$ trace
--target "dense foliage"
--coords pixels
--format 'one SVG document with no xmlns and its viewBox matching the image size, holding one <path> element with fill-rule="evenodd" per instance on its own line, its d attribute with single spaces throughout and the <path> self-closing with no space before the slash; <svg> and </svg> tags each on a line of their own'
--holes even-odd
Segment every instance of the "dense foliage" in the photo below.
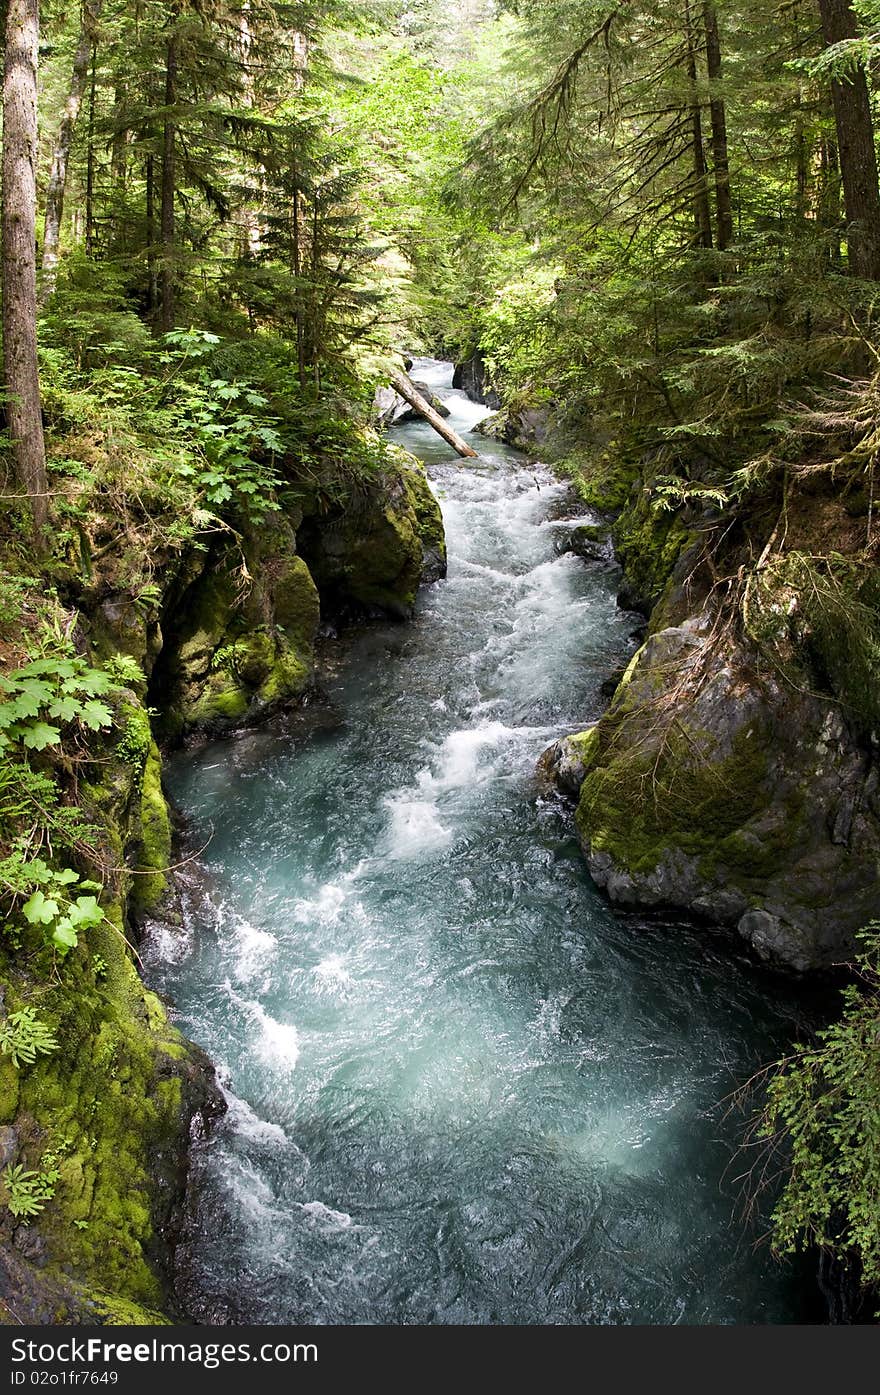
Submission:
<svg viewBox="0 0 880 1395">
<path fill-rule="evenodd" d="M 748 638 L 788 677 L 793 631 L 813 682 L 842 705 L 868 745 L 880 719 L 880 593 L 876 587 L 880 222 L 873 130 L 880 8 L 876 0 L 557 0 L 362 0 L 136 0 L 85 0 L 81 10 L 48 5 L 43 16 L 35 190 L 6 188 L 7 218 L 35 218 L 40 273 L 34 290 L 4 242 L 6 381 L 4 579 L 0 595 L 0 881 L 9 927 L 55 970 L 82 933 L 102 922 L 105 856 L 78 799 L 79 782 L 111 732 L 119 755 L 143 758 L 150 739 L 125 713 L 125 691 L 144 697 L 145 678 L 135 660 L 86 658 L 70 633 L 78 599 L 106 583 L 143 614 L 158 604 L 157 578 L 172 559 L 302 506 L 326 513 L 382 472 L 386 447 L 369 423 L 373 390 L 390 361 L 409 348 L 479 359 L 509 421 L 528 408 L 544 414 L 551 452 L 592 502 L 621 508 L 634 486 L 646 516 L 700 519 L 716 594 Z M 793 1161 L 775 1226 L 781 1249 L 805 1236 L 861 1258 L 867 1280 L 878 1280 L 876 969 L 865 959 L 866 987 L 849 990 L 843 1022 L 789 1065 L 771 1089 L 767 1128 L 789 1138 Z M 0 1023 L 0 1049 L 24 1065 L 57 1045 L 26 1007 Z M 10 1172 L 5 1187 L 16 1215 L 36 1214 L 52 1195 L 53 1167 Z M 34 138 L 7 104 L 6 148 Z M 16 71 L 36 79 L 36 44 Z M 827 503 L 807 528 L 804 499 Z M 795 620 L 781 640 L 781 605 Z M 784 547 L 795 517 L 799 544 Z"/>
<path fill-rule="evenodd" d="M 758 1134 L 762 1147 L 774 1161 L 783 1152 L 786 1181 L 773 1216 L 775 1246 L 787 1254 L 811 1242 L 858 1262 L 865 1284 L 880 1285 L 880 1058 L 880 936 L 876 923 L 865 931 L 859 962 L 859 981 L 844 988 L 842 1018 L 820 1033 L 815 1043 L 800 1046 L 771 1079 Z"/>
</svg>

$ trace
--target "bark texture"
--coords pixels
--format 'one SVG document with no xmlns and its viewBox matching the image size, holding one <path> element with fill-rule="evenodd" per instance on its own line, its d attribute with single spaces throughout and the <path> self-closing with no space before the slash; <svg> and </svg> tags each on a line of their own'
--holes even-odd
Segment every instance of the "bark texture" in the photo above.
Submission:
<svg viewBox="0 0 880 1395">
<path fill-rule="evenodd" d="M 7 392 L 6 413 L 17 479 L 29 498 L 38 542 L 47 517 L 48 494 L 37 360 L 36 321 L 36 246 L 35 242 L 37 115 L 38 0 L 7 0 L 3 94 L 2 217 L 3 318 L 3 368 Z"/>
<path fill-rule="evenodd" d="M 706 40 L 707 71 L 710 87 L 711 140 L 716 202 L 717 248 L 723 252 L 730 244 L 733 237 L 733 224 L 726 112 L 725 103 L 719 89 L 722 73 L 722 54 L 717 14 L 714 4 L 709 0 L 705 0 L 703 9 Z"/>
<path fill-rule="evenodd" d="M 174 327 L 175 309 L 174 281 L 176 162 L 176 125 L 173 110 L 176 100 L 178 55 L 176 38 L 172 36 L 168 42 L 166 53 L 165 96 L 165 113 L 163 131 L 163 150 L 161 180 L 161 208 L 160 212 L 162 253 L 160 277 L 160 329 L 167 334 Z"/>
<path fill-rule="evenodd" d="M 685 16 L 687 51 L 687 73 L 690 85 L 691 95 L 689 114 L 690 120 L 693 169 L 693 199 L 696 245 L 708 249 L 713 247 L 712 221 L 709 194 L 708 171 L 704 147 L 702 113 L 697 85 L 697 63 L 693 19 L 689 0 L 685 0 Z"/>
<path fill-rule="evenodd" d="M 864 68 L 860 64 L 844 78 L 831 81 L 840 167 L 844 196 L 850 269 L 853 275 L 872 280 L 880 280 L 880 190 L 878 186 L 878 169 L 869 92 Z M 819 0 L 824 39 L 827 47 L 857 37 L 857 26 L 849 0 Z"/>
</svg>

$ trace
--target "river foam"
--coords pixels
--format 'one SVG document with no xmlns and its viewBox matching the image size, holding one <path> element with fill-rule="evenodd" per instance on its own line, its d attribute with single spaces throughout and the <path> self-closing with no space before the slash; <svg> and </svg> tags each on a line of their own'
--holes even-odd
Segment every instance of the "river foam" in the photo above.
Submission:
<svg viewBox="0 0 880 1395">
<path fill-rule="evenodd" d="M 448 580 L 423 590 L 413 624 L 346 631 L 338 640 L 329 694 L 345 725 L 297 749 L 269 725 L 230 795 L 237 742 L 183 755 L 168 768 L 172 791 L 200 835 L 212 831 L 203 891 L 189 895 L 185 936 L 160 938 L 150 950 L 151 981 L 176 1002 L 183 1026 L 228 1066 L 229 1119 L 193 1158 L 195 1220 L 184 1258 L 206 1315 L 221 1311 L 244 1323 L 711 1323 L 795 1321 L 805 1315 L 789 1275 L 743 1238 L 725 1173 L 738 1130 L 717 1103 L 790 1037 L 797 1009 L 775 981 L 771 991 L 699 931 L 617 917 L 593 888 L 574 843 L 570 811 L 535 787 L 534 765 L 549 741 L 598 717 L 603 679 L 632 654 L 632 619 L 615 608 L 615 572 L 562 552 L 566 511 L 579 519 L 584 509 L 544 468 L 477 436 L 481 459 L 463 463 L 418 422 L 397 435 L 427 461 L 444 510 L 450 554 Z M 447 397 L 456 429 L 467 432 L 485 411 L 449 389 L 450 367 L 417 361 L 412 372 Z"/>
</svg>

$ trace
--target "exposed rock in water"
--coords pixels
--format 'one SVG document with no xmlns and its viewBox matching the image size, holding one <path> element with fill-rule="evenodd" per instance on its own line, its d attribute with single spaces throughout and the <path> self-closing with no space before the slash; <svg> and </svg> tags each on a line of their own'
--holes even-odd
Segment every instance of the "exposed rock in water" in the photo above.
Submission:
<svg viewBox="0 0 880 1395">
<path fill-rule="evenodd" d="M 392 387 L 380 387 L 376 392 L 373 405 L 373 420 L 380 429 L 386 429 L 397 424 L 422 421 L 421 415 Z M 417 380 L 411 380 L 413 388 L 417 391 L 439 416 L 445 419 L 451 415 L 449 408 L 433 391 L 428 384 Z"/>
<path fill-rule="evenodd" d="M 876 770 L 853 736 L 837 705 L 804 691 L 796 692 L 758 665 L 755 653 L 729 636 L 723 639 L 702 615 L 654 633 L 634 659 L 606 715 L 591 730 L 558 743 L 544 756 L 543 767 L 568 794 L 578 794 L 577 828 L 592 876 L 614 903 L 629 907 L 682 910 L 737 930 L 764 960 L 800 971 L 826 967 L 852 954 L 855 933 L 876 913 L 880 891 L 880 795 Z"/>
<path fill-rule="evenodd" d="M 573 553 L 588 561 L 609 562 L 614 561 L 614 549 L 609 526 L 600 524 L 578 524 L 562 537 L 559 549 L 560 553 Z"/>
<path fill-rule="evenodd" d="M 501 406 L 501 399 L 498 393 L 489 383 L 486 362 L 483 354 L 478 348 L 469 358 L 455 365 L 453 377 L 453 388 L 464 391 L 470 400 L 486 406 L 492 411 L 498 411 Z"/>
<path fill-rule="evenodd" d="M 306 518 L 297 538 L 320 592 L 323 612 L 332 615 L 348 609 L 367 614 L 384 614 L 403 619 L 411 615 L 420 582 L 437 580 L 446 573 L 446 550 L 441 511 L 420 462 L 399 447 L 391 453 L 388 470 L 353 507 L 341 507 L 324 516 Z"/>
<path fill-rule="evenodd" d="M 451 414 L 450 409 L 433 391 L 427 383 L 412 379 L 412 385 L 420 395 L 437 414 L 446 420 Z M 407 404 L 404 404 L 405 410 L 395 417 L 395 423 L 399 423 L 422 420 L 421 414 Z"/>
<path fill-rule="evenodd" d="M 476 432 L 491 439 L 499 440 L 518 449 L 529 451 L 544 444 L 547 440 L 551 430 L 552 412 L 550 406 L 507 407 L 480 421 L 474 428 Z"/>
</svg>

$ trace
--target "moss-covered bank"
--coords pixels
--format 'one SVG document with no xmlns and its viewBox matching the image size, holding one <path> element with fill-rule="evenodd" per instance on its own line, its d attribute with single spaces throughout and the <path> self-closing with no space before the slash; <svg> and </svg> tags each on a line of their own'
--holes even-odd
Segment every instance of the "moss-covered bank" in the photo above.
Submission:
<svg viewBox="0 0 880 1395">
<path fill-rule="evenodd" d="M 773 526 L 758 509 L 747 521 L 719 523 L 710 509 L 668 508 L 643 466 L 621 459 L 618 484 L 627 501 L 611 527 L 624 572 L 619 601 L 649 617 L 648 634 L 598 725 L 558 743 L 546 753 L 541 766 L 577 804 L 576 825 L 591 873 L 614 902 L 630 907 L 683 911 L 738 931 L 764 960 L 800 971 L 822 968 L 852 955 L 856 932 L 880 910 L 880 784 L 867 697 L 880 675 L 871 676 L 879 618 L 865 567 L 840 554 L 829 563 L 816 559 L 816 533 L 842 547 L 851 534 L 844 510 L 821 495 L 791 505 L 786 550 L 768 559 Z M 586 500 L 595 498 L 589 466 L 582 457 L 569 465 Z M 599 468 L 602 497 L 613 498 L 606 459 Z"/>
<path fill-rule="evenodd" d="M 61 798 L 91 829 L 67 856 L 98 885 L 103 918 L 61 960 L 19 913 L 0 944 L 0 1028 L 21 1008 L 33 1008 L 58 1045 L 29 1063 L 0 1053 L 0 1283 L 0 1321 L 34 1323 L 151 1323 L 175 1316 L 173 1289 L 174 1248 L 192 1141 L 225 1106 L 208 1059 L 170 1025 L 165 1009 L 138 977 L 133 942 L 144 915 L 176 916 L 168 876 L 173 840 L 157 735 L 166 741 L 227 732 L 301 700 L 312 681 L 319 615 L 344 609 L 406 617 L 422 580 L 434 580 L 446 570 L 441 513 L 420 464 L 403 452 L 390 450 L 383 474 L 329 513 L 291 505 L 268 514 L 260 526 L 216 530 L 166 558 L 158 585 L 138 594 L 122 585 L 119 570 L 68 579 L 64 603 L 48 585 L 33 631 L 65 633 L 80 654 L 124 677 L 107 697 L 111 710 L 103 732 L 81 733 L 75 756 L 61 752 L 53 768 Z M 16 1168 L 42 1179 L 43 1201 L 32 1216 L 12 1214 Z M 12 666 L 30 654 L 24 644 L 6 660 Z"/>
<path fill-rule="evenodd" d="M 0 1055 L 0 1152 L 4 1169 L 20 1167 L 50 1178 L 50 1195 L 38 1215 L 17 1218 L 10 1211 L 9 1171 L 5 1171 L 0 1219 L 0 1311 L 10 1323 L 147 1323 L 164 1321 L 173 1308 L 171 1284 L 176 1227 L 186 1182 L 190 1141 L 224 1107 L 209 1060 L 171 1026 L 161 1002 L 144 987 L 136 968 L 130 943 L 132 916 L 156 905 L 163 895 L 171 845 L 168 811 L 161 788 L 161 762 L 145 710 L 133 691 L 118 697 L 112 734 L 93 748 L 80 785 L 80 806 L 91 821 L 104 892 L 102 920 L 60 961 L 37 929 L 21 931 L 0 943 L 0 989 L 4 1019 L 24 1008 L 34 1008 L 59 1045 L 30 1064 Z"/>
</svg>

